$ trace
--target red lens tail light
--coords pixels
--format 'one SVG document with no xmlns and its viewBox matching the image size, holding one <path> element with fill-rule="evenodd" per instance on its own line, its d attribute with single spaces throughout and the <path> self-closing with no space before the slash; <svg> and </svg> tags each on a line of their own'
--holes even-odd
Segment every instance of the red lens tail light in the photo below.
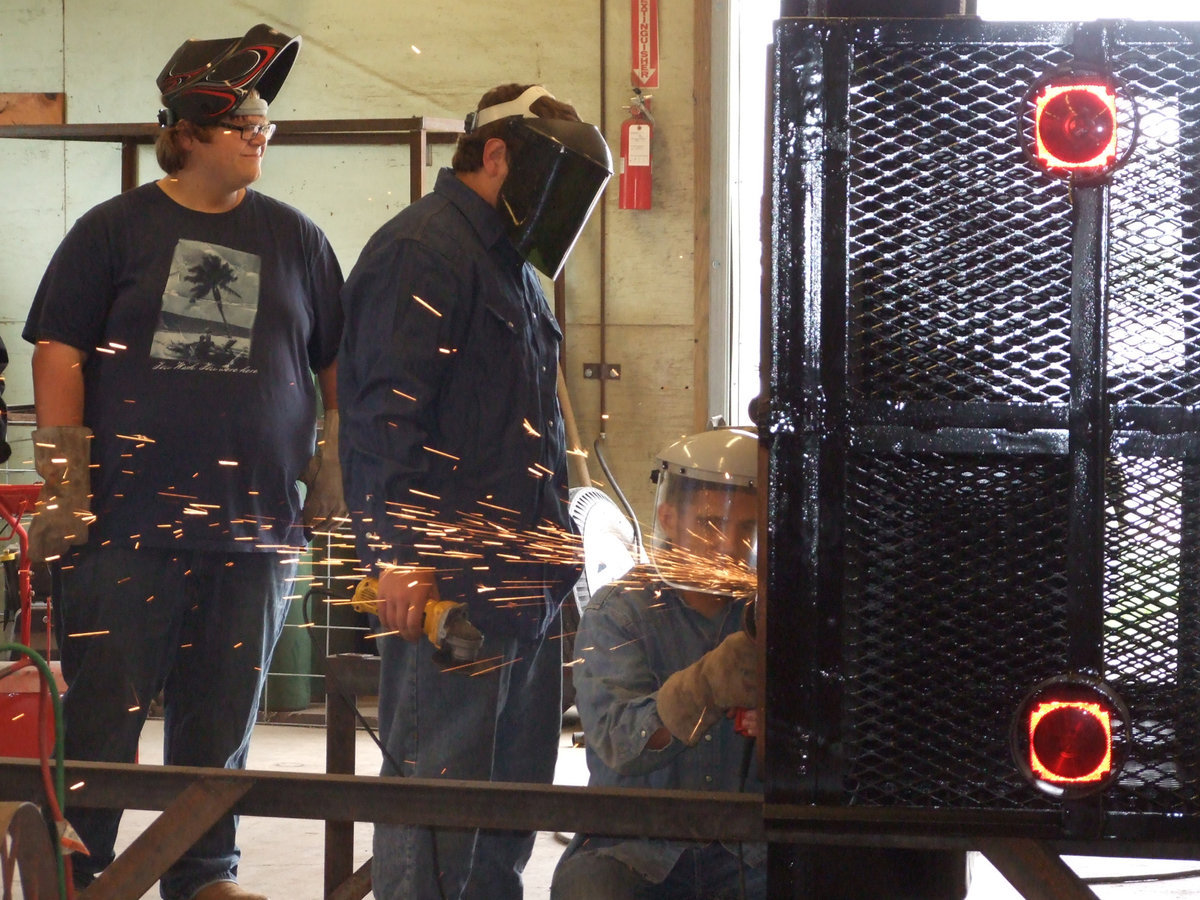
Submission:
<svg viewBox="0 0 1200 900">
<path fill-rule="evenodd" d="M 1069 675 L 1048 680 L 1039 685 L 1025 697 L 1014 716 L 1012 734 L 1014 759 L 1025 778 L 1041 790 L 1056 796 L 1085 794 L 1102 789 L 1116 780 L 1123 762 L 1128 714 L 1122 701 L 1106 684 L 1080 676 Z"/>
<path fill-rule="evenodd" d="M 1029 755 L 1030 767 L 1036 775 L 1051 783 L 1068 784 L 1101 781 L 1112 769 L 1112 717 L 1110 711 L 1098 703 L 1050 700 L 1038 703 L 1029 714 Z"/>
<path fill-rule="evenodd" d="M 1113 165 L 1117 157 L 1117 97 L 1112 87 L 1102 84 L 1052 84 L 1045 86 L 1035 100 L 1035 123 L 1036 157 L 1047 169 L 1104 169 Z"/>
</svg>

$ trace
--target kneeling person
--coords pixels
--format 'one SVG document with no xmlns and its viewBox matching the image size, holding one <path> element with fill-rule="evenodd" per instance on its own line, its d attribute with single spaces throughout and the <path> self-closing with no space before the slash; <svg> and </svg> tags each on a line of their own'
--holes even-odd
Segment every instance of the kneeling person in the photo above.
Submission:
<svg viewBox="0 0 1200 900">
<path fill-rule="evenodd" d="M 743 628 L 743 612 L 755 586 L 757 437 L 752 430 L 720 429 L 682 439 L 660 454 L 651 566 L 640 567 L 595 594 L 582 618 L 574 647 L 581 661 L 573 671 L 577 705 L 586 737 L 591 786 L 718 791 L 761 791 L 753 763 L 752 740 L 735 731 L 733 712 L 757 705 L 757 657 L 753 641 Z M 578 835 L 571 841 L 556 869 L 550 895 L 556 900 L 677 897 L 766 897 L 765 846 Z"/>
</svg>

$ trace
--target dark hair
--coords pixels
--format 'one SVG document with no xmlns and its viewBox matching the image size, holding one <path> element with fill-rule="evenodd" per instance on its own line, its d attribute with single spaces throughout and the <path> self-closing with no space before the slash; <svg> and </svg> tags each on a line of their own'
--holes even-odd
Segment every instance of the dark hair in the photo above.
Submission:
<svg viewBox="0 0 1200 900">
<path fill-rule="evenodd" d="M 174 175 L 185 167 L 190 152 L 183 147 L 183 139 L 187 136 L 204 143 L 210 142 L 213 136 L 210 129 L 188 120 L 179 120 L 174 124 L 160 130 L 155 142 L 155 153 L 159 166 L 169 175 Z"/>
<path fill-rule="evenodd" d="M 485 125 L 468 134 L 459 137 L 452 163 L 454 171 L 462 173 L 477 171 L 483 164 L 483 149 L 489 139 L 497 138 L 505 141 L 511 154 L 519 146 L 520 138 L 512 133 L 506 118 Z M 580 121 L 579 115 L 571 105 L 546 96 L 537 98 L 531 105 L 531 111 L 543 118 Z M 484 94 L 477 105 L 478 110 L 516 99 L 532 85 L 506 84 L 495 87 Z"/>
</svg>

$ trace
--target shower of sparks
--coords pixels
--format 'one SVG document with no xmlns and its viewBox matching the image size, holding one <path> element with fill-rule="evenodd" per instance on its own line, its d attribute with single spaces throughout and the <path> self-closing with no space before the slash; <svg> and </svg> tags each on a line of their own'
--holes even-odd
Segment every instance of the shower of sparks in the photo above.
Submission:
<svg viewBox="0 0 1200 900">
<path fill-rule="evenodd" d="M 475 582 L 476 597 L 500 608 L 539 608 L 545 601 L 545 590 L 561 589 L 561 582 L 547 583 L 546 578 L 562 579 L 565 567 L 582 564 L 582 543 L 579 535 L 546 521 L 533 528 L 516 528 L 517 514 L 495 503 L 479 502 L 479 513 L 463 515 L 447 523 L 433 509 L 396 502 L 388 504 L 388 517 L 394 533 L 416 557 L 413 565 L 433 569 L 438 576 L 469 569 Z M 643 567 L 636 568 L 617 583 L 644 584 L 646 578 L 660 578 L 671 583 L 726 596 L 750 596 L 757 588 L 757 572 L 743 560 L 715 552 L 713 546 L 728 547 L 721 535 L 710 532 L 692 540 L 701 550 L 674 547 L 654 552 L 657 575 Z M 357 559 L 342 559 L 340 577 L 352 591 L 361 574 L 379 574 L 364 571 Z M 380 539 L 373 545 L 385 559 L 390 546 Z M 373 598 L 357 601 L 356 608 L 373 611 Z M 351 598 L 328 598 L 330 605 L 351 604 Z"/>
<path fill-rule="evenodd" d="M 745 560 L 710 551 L 699 551 L 679 546 L 654 549 L 653 562 L 659 578 L 670 584 L 677 584 L 708 593 L 738 597 L 750 596 L 757 591 L 757 571 L 749 566 Z M 645 575 L 635 571 L 625 578 L 641 583 Z"/>
<path fill-rule="evenodd" d="M 415 565 L 433 570 L 437 578 L 465 572 L 478 590 L 474 599 L 502 609 L 541 609 L 549 594 L 561 594 L 572 568 L 583 566 L 582 537 L 569 529 L 547 521 L 532 527 L 525 524 L 521 513 L 489 497 L 477 502 L 470 512 L 450 514 L 435 508 L 444 502 L 437 494 L 411 488 L 407 498 L 387 503 L 386 520 L 373 527 L 365 518 L 358 524 L 379 530 L 370 536 L 372 551 L 387 560 L 395 543 L 416 556 Z M 317 564 L 297 559 L 302 551 L 280 540 L 272 530 L 280 524 L 261 514 L 231 519 L 224 504 L 206 503 L 198 487 L 190 494 L 185 480 L 156 493 L 158 498 L 173 505 L 175 521 L 160 525 L 182 539 L 186 529 L 226 528 L 232 540 L 254 542 L 254 550 L 278 552 L 280 565 L 303 567 L 296 581 L 345 587 L 347 598 L 326 598 L 331 605 L 352 603 L 350 595 L 362 577 L 379 573 L 356 557 L 348 518 L 338 518 L 314 534 L 322 535 L 326 556 Z M 749 597 L 757 588 L 756 572 L 742 560 L 715 552 L 716 546 L 728 550 L 729 543 L 707 530 L 688 539 L 697 549 L 674 548 L 654 552 L 654 567 L 636 566 L 619 581 L 643 586 L 647 579 L 661 578 L 669 583 L 718 594 Z M 122 458 L 136 461 L 139 448 L 156 443 L 152 437 L 136 433 L 116 436 L 130 443 Z M 456 667 L 472 675 L 483 674 L 512 663 L 490 658 Z M 555 472 L 543 464 L 532 463 L 524 477 L 537 481 L 554 478 Z M 427 444 L 422 449 L 457 466 L 461 458 Z M 544 437 L 529 419 L 522 419 L 521 427 L 533 440 Z M 415 294 L 412 300 L 437 317 L 443 314 Z M 108 636 L 109 630 L 69 634 L 71 638 Z M 237 459 L 216 459 L 218 467 L 239 467 Z M 392 387 L 394 395 L 417 404 L 418 398 Z M 588 452 L 576 446 L 566 453 L 587 459 Z M 399 633 L 389 631 L 366 636 L 371 640 Z M 136 475 L 138 466 L 130 461 L 127 471 Z M 356 604 L 356 608 L 374 608 L 373 597 L 371 604 Z"/>
</svg>

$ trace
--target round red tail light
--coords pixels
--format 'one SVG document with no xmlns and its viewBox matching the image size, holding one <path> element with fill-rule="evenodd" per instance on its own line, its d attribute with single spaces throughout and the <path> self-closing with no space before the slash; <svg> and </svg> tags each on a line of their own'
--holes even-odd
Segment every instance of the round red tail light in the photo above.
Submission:
<svg viewBox="0 0 1200 900">
<path fill-rule="evenodd" d="M 1103 169 L 1113 165 L 1117 156 L 1117 115 L 1116 94 L 1111 87 L 1101 84 L 1050 84 L 1043 88 L 1035 102 L 1036 155 L 1039 161 L 1048 169 Z"/>
<path fill-rule="evenodd" d="M 1123 762 L 1128 713 L 1122 701 L 1106 684 L 1080 676 L 1070 675 L 1051 679 L 1039 685 L 1026 696 L 1018 708 L 1012 724 L 1012 738 L 1014 758 L 1022 774 L 1035 786 L 1055 796 L 1086 794 L 1107 787 L 1118 775 Z"/>
<path fill-rule="evenodd" d="M 1112 718 L 1110 712 L 1098 703 L 1053 700 L 1039 703 L 1029 714 L 1029 745 L 1030 765 L 1035 773 L 1050 782 L 1065 784 L 1100 780 L 1112 770 Z"/>
</svg>

